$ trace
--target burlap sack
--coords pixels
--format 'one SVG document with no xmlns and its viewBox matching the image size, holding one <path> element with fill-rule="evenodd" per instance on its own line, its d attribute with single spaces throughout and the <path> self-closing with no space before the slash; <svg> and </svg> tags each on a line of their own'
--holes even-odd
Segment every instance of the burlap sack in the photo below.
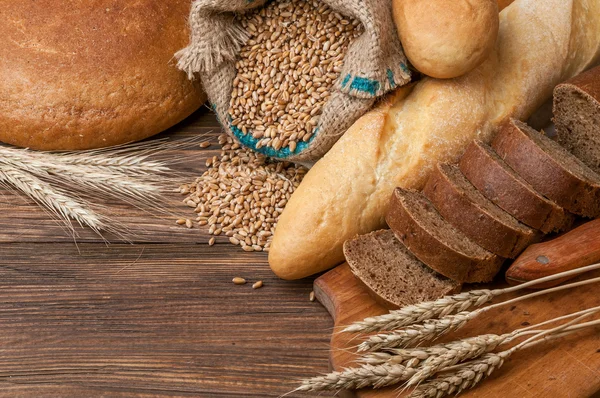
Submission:
<svg viewBox="0 0 600 398">
<path fill-rule="evenodd" d="M 309 142 L 299 142 L 293 154 L 287 147 L 277 151 L 271 147 L 256 148 L 257 141 L 250 133 L 245 135 L 232 124 L 228 113 L 233 81 L 236 75 L 235 60 L 247 37 L 246 33 L 235 18 L 235 13 L 263 6 L 267 0 L 194 0 L 190 15 L 191 39 L 189 46 L 177 53 L 178 67 L 187 73 L 190 80 L 198 73 L 215 111 L 226 132 L 237 138 L 242 144 L 268 156 L 308 164 L 317 160 L 324 155 L 350 126 L 373 105 L 376 99 L 391 90 L 408 82 L 410 75 L 391 15 L 391 0 L 323 0 L 330 8 L 347 17 L 356 19 L 362 23 L 364 31 L 348 48 L 340 76 L 333 88 L 331 96 L 324 106 L 314 134 Z"/>
</svg>

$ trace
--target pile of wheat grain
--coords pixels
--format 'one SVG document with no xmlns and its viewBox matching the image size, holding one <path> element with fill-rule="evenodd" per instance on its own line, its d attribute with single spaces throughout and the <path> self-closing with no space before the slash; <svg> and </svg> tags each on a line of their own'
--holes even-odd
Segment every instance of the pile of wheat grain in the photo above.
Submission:
<svg viewBox="0 0 600 398">
<path fill-rule="evenodd" d="M 196 222 L 201 226 L 207 226 L 209 233 L 214 236 L 208 241 L 210 245 L 214 244 L 215 236 L 226 235 L 231 243 L 241 246 L 244 251 L 269 251 L 270 245 L 278 219 L 293 192 L 299 185 L 307 170 L 286 162 L 271 162 L 264 156 L 242 147 L 227 135 L 220 135 L 219 140 L 222 149 L 219 157 L 209 158 L 206 163 L 208 170 L 192 183 L 181 185 L 177 191 L 188 196 L 183 201 L 197 213 Z M 177 224 L 186 224 L 188 228 L 194 227 L 190 219 L 178 219 Z"/>
<path fill-rule="evenodd" d="M 318 0 L 293 0 L 289 1 L 272 1 L 265 7 L 244 14 L 239 18 L 250 37 L 241 50 L 239 60 L 236 64 L 237 74 L 234 80 L 229 112 L 234 126 L 258 140 L 257 147 L 271 147 L 277 150 L 288 147 L 293 153 L 298 142 L 310 140 L 325 103 L 331 95 L 332 86 L 339 76 L 348 45 L 360 34 L 361 26 L 358 21 L 349 21 Z"/>
</svg>

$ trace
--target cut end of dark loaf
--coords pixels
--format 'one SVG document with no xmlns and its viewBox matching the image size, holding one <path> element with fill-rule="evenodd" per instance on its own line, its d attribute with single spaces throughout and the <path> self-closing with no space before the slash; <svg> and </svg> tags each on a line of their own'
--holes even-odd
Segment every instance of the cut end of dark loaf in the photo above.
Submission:
<svg viewBox="0 0 600 398">
<path fill-rule="evenodd" d="M 557 86 L 554 92 L 553 110 L 558 142 L 594 171 L 600 174 L 600 67 L 587 73 L 592 83 L 588 83 L 580 87 L 577 82 L 586 80 L 584 74 L 578 79 Z M 591 95 L 596 94 L 597 98 Z"/>
<path fill-rule="evenodd" d="M 399 188 L 395 188 L 386 218 L 387 223 L 397 236 L 416 257 L 431 268 L 445 276 L 460 282 L 474 283 L 491 281 L 499 270 L 504 259 L 486 250 L 475 243 L 441 216 L 430 201 L 421 192 Z"/>
<path fill-rule="evenodd" d="M 475 187 L 485 196 L 498 206 L 521 222 L 544 233 L 557 232 L 568 228 L 574 220 L 573 216 L 555 203 L 542 195 L 505 163 L 491 147 L 479 140 L 474 140 L 469 146 L 461 158 L 459 164 L 460 170 Z"/>
<path fill-rule="evenodd" d="M 520 121 L 511 118 L 501 129 L 492 142 L 492 147 L 503 158 L 507 164 L 526 180 L 539 192 L 570 212 L 585 217 L 596 217 L 600 215 L 600 176 L 588 167 L 580 160 L 563 147 L 553 140 Z"/>
<path fill-rule="evenodd" d="M 435 299 L 460 290 L 461 284 L 445 277 L 435 272 L 420 261 L 397 239 L 391 230 L 380 230 L 346 241 L 344 245 L 344 254 L 353 273 L 367 288 L 377 301 L 386 307 L 391 309 Z"/>
<path fill-rule="evenodd" d="M 444 218 L 475 242 L 487 250 L 500 256 L 514 258 L 538 237 L 538 233 L 531 228 L 521 223 L 488 199 L 471 184 L 456 165 L 444 164 L 439 164 L 428 180 L 423 192 Z"/>
</svg>

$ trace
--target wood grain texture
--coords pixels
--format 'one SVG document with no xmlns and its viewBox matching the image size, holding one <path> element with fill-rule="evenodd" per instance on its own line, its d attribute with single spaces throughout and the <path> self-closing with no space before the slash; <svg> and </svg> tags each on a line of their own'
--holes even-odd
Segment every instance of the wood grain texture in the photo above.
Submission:
<svg viewBox="0 0 600 398">
<path fill-rule="evenodd" d="M 535 398 L 583 398 L 600 396 L 600 328 L 587 330 L 548 344 L 543 344 L 517 353 L 507 360 L 503 367 L 473 390 L 459 396 L 467 398 L 505 398 L 510 397 Z M 524 326 L 541 322 L 553 317 L 600 305 L 600 298 L 597 293 L 598 287 L 592 285 L 542 296 L 490 311 L 468 323 L 464 328 L 443 338 L 439 342 L 486 333 L 505 333 Z M 366 317 L 386 313 L 366 292 L 354 278 L 347 264 L 343 264 L 315 280 L 314 289 L 317 297 L 325 306 L 335 320 L 335 330 Z M 330 361 L 336 371 L 352 365 L 357 357 L 353 348 L 361 341 L 351 334 L 333 333 L 331 343 Z M 344 396 L 362 398 L 390 398 L 400 396 L 394 386 L 383 390 L 361 390 L 353 394 L 348 393 Z M 600 272 L 595 272 L 593 276 L 599 276 Z M 515 297 L 507 294 L 504 298 Z"/>
<path fill-rule="evenodd" d="M 109 245 L 85 229 L 77 228 L 77 245 L 56 221 L 48 220 L 43 211 L 10 192 L 2 191 L 0 195 L 0 397 L 170 397 L 174 396 L 215 397 L 276 397 L 295 388 L 299 379 L 328 370 L 328 344 L 332 323 L 325 309 L 317 303 L 308 300 L 313 280 L 289 282 L 279 280 L 269 270 L 265 253 L 247 253 L 219 237 L 215 246 L 207 246 L 209 235 L 198 227 L 190 230 L 174 225 L 178 216 L 193 216 L 193 211 L 181 203 L 182 195 L 168 194 L 168 209 L 172 214 L 154 218 L 140 211 L 122 206 L 114 207 L 114 217 L 136 233 L 133 245 L 112 237 Z M 164 135 L 176 141 L 203 134 L 215 143 L 220 129 L 212 114 L 203 109 Z M 181 177 L 173 181 L 173 187 L 203 173 L 205 157 L 214 154 L 217 146 L 204 150 L 196 147 L 175 152 L 172 157 L 184 159 L 175 166 Z M 237 286 L 230 283 L 233 276 L 242 276 L 251 281 L 264 280 L 264 288 L 253 290 L 250 284 Z"/>
<path fill-rule="evenodd" d="M 529 246 L 511 265 L 506 273 L 506 281 L 512 284 L 517 284 L 545 277 L 596 263 L 600 261 L 600 224 L 600 218 L 588 222 L 551 240 Z M 555 286 L 571 278 L 566 278 L 537 285 L 536 288 L 542 288 Z"/>
</svg>

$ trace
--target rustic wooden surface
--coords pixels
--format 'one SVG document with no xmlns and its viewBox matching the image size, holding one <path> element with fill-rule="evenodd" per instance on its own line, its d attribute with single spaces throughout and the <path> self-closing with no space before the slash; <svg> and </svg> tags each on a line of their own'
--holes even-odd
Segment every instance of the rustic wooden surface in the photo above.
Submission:
<svg viewBox="0 0 600 398">
<path fill-rule="evenodd" d="M 506 274 L 507 281 L 517 284 L 545 277 L 600 262 L 600 219 L 596 219 L 584 223 L 576 228 L 553 239 L 529 246 L 511 265 Z M 569 278 L 536 285 L 539 288 L 555 286 Z"/>
<path fill-rule="evenodd" d="M 466 398 L 548 398 L 583 398 L 600 396 L 600 328 L 586 330 L 553 342 L 536 346 L 513 354 L 498 371 L 474 389 L 459 395 Z M 559 316 L 600 305 L 600 297 L 597 293 L 598 287 L 594 284 L 538 297 L 489 311 L 471 321 L 463 328 L 439 340 L 440 342 L 487 333 L 507 333 L 530 324 L 534 324 Z M 348 265 L 344 263 L 315 280 L 315 292 L 318 298 L 328 309 L 334 318 L 336 329 L 367 317 L 387 312 L 373 300 L 353 276 Z M 357 357 L 353 348 L 361 341 L 353 334 L 337 333 L 332 336 L 330 357 L 332 365 L 336 371 L 352 365 Z M 345 397 L 368 398 L 391 398 L 400 396 L 395 386 L 382 390 L 362 390 L 354 394 L 346 393 Z M 600 276 L 599 271 L 587 276 Z M 516 297 L 515 293 L 502 298 Z"/>
<path fill-rule="evenodd" d="M 62 227 L 29 202 L 8 191 L 0 191 L 0 397 L 151 397 L 170 396 L 235 397 L 275 397 L 294 389 L 299 379 L 328 371 L 328 346 L 332 324 L 329 314 L 319 303 L 308 301 L 312 280 L 289 282 L 279 280 L 269 271 L 265 253 L 246 253 L 219 237 L 214 247 L 207 246 L 208 236 L 205 230 L 183 228 L 174 224 L 178 216 L 193 216 L 191 210 L 181 203 L 182 196 L 169 193 L 167 207 L 174 214 L 155 217 L 121 205 L 113 206 L 116 219 L 134 231 L 131 244 L 112 236 L 108 245 L 89 231 L 77 227 L 77 243 Z M 215 119 L 205 107 L 164 135 L 176 140 L 203 134 L 216 144 L 205 151 L 196 146 L 174 152 L 173 157 L 183 160 L 175 166 L 181 176 L 173 180 L 173 188 L 203 173 L 205 158 L 218 150 L 215 137 L 220 131 Z M 264 287 L 254 291 L 250 285 L 236 286 L 231 283 L 233 276 L 242 276 L 251 281 L 264 280 Z"/>
</svg>

